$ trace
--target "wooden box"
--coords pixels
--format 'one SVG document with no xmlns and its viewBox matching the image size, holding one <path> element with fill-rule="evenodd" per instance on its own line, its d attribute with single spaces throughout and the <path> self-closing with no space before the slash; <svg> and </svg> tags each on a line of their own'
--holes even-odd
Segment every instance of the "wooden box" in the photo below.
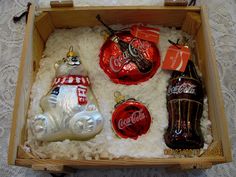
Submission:
<svg viewBox="0 0 236 177">
<path fill-rule="evenodd" d="M 100 167 L 110 167 L 167 166 L 178 167 L 182 169 L 201 168 L 209 168 L 215 164 L 229 162 L 232 160 L 231 147 L 228 134 L 227 121 L 224 110 L 224 106 L 219 79 L 214 49 L 211 43 L 211 37 L 207 14 L 205 7 L 161 7 L 149 6 L 137 7 L 133 6 L 129 7 L 125 6 L 113 7 L 90 7 L 76 8 L 72 7 L 62 8 L 40 9 L 44 12 L 35 18 L 35 8 L 32 4 L 28 17 L 28 22 L 26 28 L 18 78 L 10 139 L 8 157 L 8 163 L 12 165 L 30 167 L 36 170 L 43 170 L 57 172 L 67 171 L 75 168 Z M 100 14 L 108 24 L 115 24 L 119 23 L 123 24 L 140 23 L 153 24 L 173 27 L 177 27 L 195 34 L 195 39 L 197 43 L 196 50 L 198 60 L 197 63 L 203 75 L 203 79 L 208 97 L 209 101 L 209 118 L 212 123 L 212 132 L 214 140 L 206 152 L 199 157 L 191 158 L 165 158 L 131 159 L 101 160 L 63 160 L 41 159 L 36 158 L 29 152 L 24 152 L 23 145 L 27 138 L 26 123 L 28 107 L 30 102 L 29 97 L 32 85 L 34 81 L 45 44 L 50 34 L 57 28 L 71 28 L 75 27 L 101 25 L 95 18 L 96 14 Z M 200 23 L 191 22 L 189 14 L 193 13 L 199 17 Z"/>
</svg>

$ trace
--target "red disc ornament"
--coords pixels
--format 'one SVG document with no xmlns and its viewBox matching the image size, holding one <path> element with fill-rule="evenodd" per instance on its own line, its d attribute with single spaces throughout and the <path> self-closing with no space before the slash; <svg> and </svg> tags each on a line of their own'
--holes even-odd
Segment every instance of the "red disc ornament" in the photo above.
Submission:
<svg viewBox="0 0 236 177">
<path fill-rule="evenodd" d="M 140 83 L 145 81 L 151 78 L 156 72 L 160 65 L 160 54 L 156 44 L 142 39 L 136 38 L 128 31 L 125 31 L 115 34 L 118 38 L 128 44 L 127 48 L 131 49 L 131 54 L 133 48 L 134 54 L 138 49 L 138 55 L 141 55 L 141 58 L 145 59 L 147 64 L 147 62 L 151 63 L 150 71 L 146 72 L 141 72 L 137 64 L 123 51 L 122 53 L 121 47 L 118 43 L 114 42 L 114 36 L 109 37 L 103 45 L 100 52 L 100 66 L 113 82 L 115 83 L 127 85 L 132 85 Z"/>
<path fill-rule="evenodd" d="M 140 136 L 144 134 L 146 134 L 150 127 L 151 121 L 151 117 L 149 112 L 145 106 L 139 102 L 136 101 L 132 99 L 128 99 L 130 100 L 125 101 L 117 106 L 112 116 L 112 125 L 115 132 L 119 137 L 124 138 L 128 138 L 135 139 L 135 140 Z"/>
</svg>

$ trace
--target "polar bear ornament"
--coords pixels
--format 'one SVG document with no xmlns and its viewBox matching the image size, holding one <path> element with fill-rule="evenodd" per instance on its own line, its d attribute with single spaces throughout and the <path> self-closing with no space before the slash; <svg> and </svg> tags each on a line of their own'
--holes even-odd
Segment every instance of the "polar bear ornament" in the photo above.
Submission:
<svg viewBox="0 0 236 177">
<path fill-rule="evenodd" d="M 52 86 L 50 90 L 46 96 L 42 97 L 40 105 L 44 113 L 34 116 L 30 121 L 30 127 L 34 136 L 37 140 L 48 141 L 56 141 L 68 139 L 75 140 L 87 140 L 92 138 L 96 136 L 103 129 L 104 120 L 101 114 L 98 109 L 95 98 L 90 88 L 90 82 L 86 71 L 81 63 L 80 59 L 73 51 L 73 47 L 70 47 L 67 57 L 59 61 L 55 65 L 56 71 L 56 75 L 53 82 Z"/>
</svg>

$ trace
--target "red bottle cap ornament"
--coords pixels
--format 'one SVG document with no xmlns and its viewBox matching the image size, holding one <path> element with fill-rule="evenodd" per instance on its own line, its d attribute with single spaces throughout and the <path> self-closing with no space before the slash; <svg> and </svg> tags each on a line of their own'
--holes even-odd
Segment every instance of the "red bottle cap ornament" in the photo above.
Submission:
<svg viewBox="0 0 236 177">
<path fill-rule="evenodd" d="M 131 99 L 125 100 L 125 99 L 124 95 L 123 97 L 120 92 L 115 92 L 115 97 L 117 104 L 115 107 L 115 110 L 112 115 L 112 126 L 115 132 L 119 137 L 124 138 L 130 138 L 135 140 L 140 136 L 144 134 L 146 134 L 150 127 L 151 121 L 151 117 L 149 112 L 147 108 L 142 104 L 133 99 Z"/>
<path fill-rule="evenodd" d="M 158 49 L 156 45 L 152 42 L 136 38 L 131 34 L 127 31 L 123 31 L 110 36 L 105 42 L 102 47 L 100 53 L 100 66 L 113 82 L 118 84 L 131 85 L 137 84 L 145 81 L 151 78 L 156 72 L 160 65 L 160 54 Z M 127 48 L 128 54 L 124 49 Z M 138 57 L 129 57 L 132 55 Z"/>
</svg>

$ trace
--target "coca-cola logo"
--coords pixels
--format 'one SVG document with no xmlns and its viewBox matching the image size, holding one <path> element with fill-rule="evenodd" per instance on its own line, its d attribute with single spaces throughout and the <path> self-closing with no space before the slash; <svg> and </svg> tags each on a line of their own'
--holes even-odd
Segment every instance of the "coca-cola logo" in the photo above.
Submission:
<svg viewBox="0 0 236 177">
<path fill-rule="evenodd" d="M 147 50 L 151 47 L 150 43 L 144 40 L 141 40 L 137 38 L 134 38 L 129 44 L 129 51 L 132 56 L 137 57 L 141 55 L 146 56 L 146 54 Z"/>
<path fill-rule="evenodd" d="M 145 115 L 142 109 L 139 110 L 134 112 L 133 112 L 130 117 L 129 117 L 125 119 L 120 119 L 118 122 L 118 128 L 122 130 L 123 129 L 124 129 L 129 126 L 135 124 L 135 123 L 140 121 L 144 119 L 145 119 Z"/>
<path fill-rule="evenodd" d="M 142 56 L 146 56 L 147 55 L 146 53 L 147 51 L 151 46 L 149 42 L 140 40 L 141 39 L 134 38 L 129 44 L 127 50 L 117 57 L 111 56 L 109 64 L 110 64 L 110 68 L 111 68 L 113 72 L 118 72 L 122 69 L 124 65 L 130 61 L 130 55 L 132 55 L 134 57 Z"/>
<path fill-rule="evenodd" d="M 123 52 L 123 53 L 116 58 L 117 57 L 111 56 L 110 61 L 110 68 L 111 68 L 113 72 L 118 72 L 122 69 L 124 65 L 130 61 L 129 56 L 127 53 L 128 52 Z"/>
<path fill-rule="evenodd" d="M 184 93 L 197 95 L 196 94 L 196 85 L 186 82 L 184 83 L 183 83 L 180 85 L 173 86 L 169 86 L 168 89 L 167 94 L 168 96 L 174 94 L 180 94 Z"/>
</svg>

